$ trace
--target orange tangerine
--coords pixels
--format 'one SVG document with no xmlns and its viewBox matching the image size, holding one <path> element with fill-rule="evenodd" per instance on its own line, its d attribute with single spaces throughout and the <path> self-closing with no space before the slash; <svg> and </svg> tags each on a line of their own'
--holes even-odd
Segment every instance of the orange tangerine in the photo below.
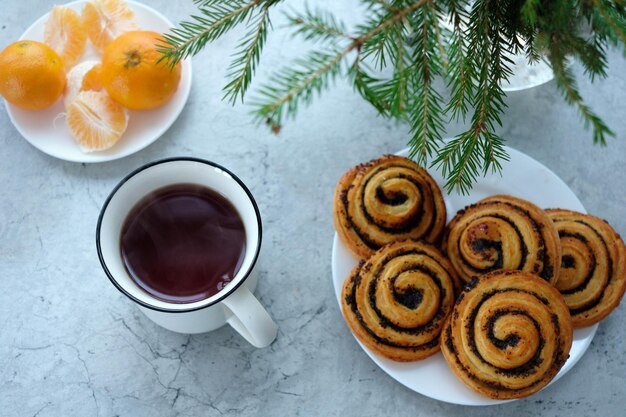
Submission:
<svg viewBox="0 0 626 417">
<path fill-rule="evenodd" d="M 156 45 L 164 43 L 163 35 L 148 31 L 132 31 L 124 34 L 115 39 L 105 50 L 102 58 L 101 79 L 102 84 L 112 98 L 128 109 L 141 110 L 156 108 L 167 102 L 176 92 L 181 76 L 181 64 L 179 63 L 171 69 L 167 64 L 157 62 L 161 56 L 156 49 Z"/>
<path fill-rule="evenodd" d="M 66 69 L 73 67 L 81 57 L 85 50 L 87 38 L 87 34 L 82 24 L 80 16 L 77 12 L 67 7 L 61 6 L 54 6 L 45 24 L 44 33 L 44 43 L 48 45 L 60 55 L 64 63 Z"/>
<path fill-rule="evenodd" d="M 98 50 L 102 51 L 116 38 L 123 33 L 129 31 L 139 29 L 135 19 L 134 12 L 130 9 L 126 3 L 121 0 L 94 0 L 86 3 L 83 9 L 82 16 L 82 21 L 91 41 Z"/>
<path fill-rule="evenodd" d="M 67 121 L 70 131 L 82 150 L 86 152 L 106 150 L 114 145 L 120 140 L 128 125 L 128 113 L 124 108 L 114 101 L 103 91 L 81 91 L 67 107 Z"/>
<path fill-rule="evenodd" d="M 59 98 L 65 89 L 66 79 L 63 62 L 57 53 L 47 45 L 36 41 L 23 40 L 14 43 L 6 47 L 0 54 L 0 94 L 10 103 L 21 108 L 32 110 L 39 110 L 50 106 Z"/>
</svg>

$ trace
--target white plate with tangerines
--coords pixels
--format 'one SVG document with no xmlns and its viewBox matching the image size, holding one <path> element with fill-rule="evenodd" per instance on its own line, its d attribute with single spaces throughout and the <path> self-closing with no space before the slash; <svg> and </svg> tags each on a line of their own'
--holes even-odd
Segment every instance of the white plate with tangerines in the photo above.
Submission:
<svg viewBox="0 0 626 417">
<path fill-rule="evenodd" d="M 89 27 L 105 26 L 107 17 L 115 16 L 99 37 L 87 29 L 85 47 L 78 52 L 70 51 L 67 60 L 62 50 L 50 44 L 63 59 L 68 76 L 64 94 L 50 106 L 41 110 L 26 110 L 5 101 L 9 116 L 15 127 L 26 140 L 44 153 L 67 161 L 92 163 L 118 159 L 139 151 L 157 140 L 175 122 L 189 97 L 192 73 L 191 63 L 188 59 L 180 62 L 178 86 L 174 87 L 162 104 L 155 103 L 155 109 L 132 110 L 115 100 L 105 97 L 108 91 L 101 84 L 102 64 L 95 71 L 88 71 L 101 62 L 106 45 L 123 34 L 134 30 L 164 33 L 174 25 L 164 16 L 148 6 L 128 0 L 93 0 L 71 2 L 62 6 L 77 13 L 72 13 L 81 23 L 86 22 L 85 7 L 90 8 L 92 22 Z M 86 146 L 78 139 L 76 131 L 85 128 L 81 125 L 84 116 L 93 125 L 101 122 L 113 124 L 100 130 L 113 132 L 118 137 L 110 147 L 106 144 L 102 145 L 105 149 L 97 149 L 100 145 Z M 41 17 L 24 32 L 20 39 L 45 42 L 46 25 L 64 25 L 70 19 L 53 11 Z M 81 119 L 72 131 L 68 126 L 72 116 Z M 72 103 L 78 96 L 87 102 L 78 101 L 74 104 L 86 104 L 70 107 Z M 106 9 L 120 5 L 125 9 L 117 11 Z M 55 31 L 75 30 L 61 27 Z M 96 82 L 90 82 L 88 78 L 95 78 Z M 50 34 L 46 38 L 50 43 Z M 88 77 L 82 80 L 87 72 Z M 48 22 L 57 19 L 54 23 Z"/>
</svg>

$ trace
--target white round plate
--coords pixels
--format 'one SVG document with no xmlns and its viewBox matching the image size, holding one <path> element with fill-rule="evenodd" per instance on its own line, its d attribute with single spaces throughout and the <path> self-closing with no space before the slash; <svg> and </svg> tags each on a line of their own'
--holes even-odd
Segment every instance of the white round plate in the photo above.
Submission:
<svg viewBox="0 0 626 417">
<path fill-rule="evenodd" d="M 56 117 L 65 111 L 62 97 L 52 106 L 40 111 L 29 111 L 18 108 L 5 102 L 10 119 L 21 135 L 30 143 L 43 152 L 61 159 L 74 162 L 102 162 L 125 157 L 142 149 L 154 142 L 172 125 L 181 112 L 189 96 L 192 75 L 191 60 L 184 60 L 182 64 L 181 80 L 176 93 L 166 104 L 156 109 L 143 111 L 129 111 L 129 123 L 126 131 L 119 142 L 108 150 L 88 153 L 82 152 L 70 133 L 63 116 Z M 173 25 L 166 17 L 150 7 L 130 0 L 125 1 L 134 12 L 140 30 L 149 30 L 161 33 L 168 31 Z M 43 32 L 48 13 L 40 18 L 28 28 L 20 38 L 43 42 Z M 88 40 L 86 50 L 80 62 L 96 59 L 100 61 L 100 54 Z M 76 1 L 64 5 L 75 10 L 80 14 L 86 1 Z"/>
<path fill-rule="evenodd" d="M 494 194 L 509 194 L 526 199 L 543 208 L 557 207 L 570 209 L 585 213 L 583 205 L 565 183 L 546 167 L 523 153 L 508 147 L 506 149 L 511 159 L 508 163 L 503 164 L 502 176 L 492 175 L 479 179 L 468 196 L 444 193 L 448 221 L 462 208 L 481 199 Z M 488 405 L 501 404 L 508 401 L 493 400 L 478 394 L 468 388 L 457 379 L 447 365 L 441 353 L 421 361 L 409 363 L 395 362 L 374 353 L 360 343 L 362 348 L 378 366 L 394 379 L 414 391 L 437 400 L 462 405 Z M 332 254 L 332 268 L 333 282 L 337 300 L 341 306 L 340 294 L 343 282 L 357 262 L 335 233 Z M 552 382 L 557 380 L 571 369 L 586 351 L 596 332 L 598 324 L 574 331 L 574 339 L 568 360 Z M 434 171 L 430 173 L 442 189 L 445 182 L 439 172 Z M 406 149 L 397 154 L 404 156 L 409 155 Z"/>
<path fill-rule="evenodd" d="M 512 73 L 508 78 L 508 80 L 501 83 L 502 90 L 506 92 L 514 92 L 529 89 L 541 85 L 550 81 L 555 77 L 551 67 L 543 56 L 537 63 L 529 64 L 525 54 L 507 54 L 509 59 L 513 62 L 511 69 Z"/>
</svg>

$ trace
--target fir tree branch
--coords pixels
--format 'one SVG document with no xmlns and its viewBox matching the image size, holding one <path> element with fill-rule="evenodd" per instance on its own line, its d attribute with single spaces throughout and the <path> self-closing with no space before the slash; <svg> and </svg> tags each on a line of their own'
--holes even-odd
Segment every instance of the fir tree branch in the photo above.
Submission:
<svg viewBox="0 0 626 417">
<path fill-rule="evenodd" d="M 442 174 L 447 180 L 447 184 L 455 184 L 457 188 L 463 192 L 471 188 L 472 181 L 465 171 L 470 170 L 476 172 L 480 163 L 479 154 L 475 150 L 477 142 L 474 130 L 468 130 L 449 141 L 439 150 L 439 154 L 432 165 L 439 164 Z M 451 187 L 446 185 L 446 190 L 451 193 Z"/>
<path fill-rule="evenodd" d="M 393 13 L 398 11 L 398 8 L 396 7 L 384 0 L 366 0 L 366 3 L 368 3 L 370 7 L 379 6 L 380 6 L 388 11 Z"/>
<path fill-rule="evenodd" d="M 592 82 L 594 81 L 596 76 L 600 76 L 602 78 L 606 78 L 607 61 L 605 49 L 601 41 L 596 37 L 592 37 L 590 41 L 588 41 L 576 35 L 570 35 L 568 40 L 572 53 L 576 55 L 580 60 L 584 68 L 585 72 L 590 78 Z"/>
<path fill-rule="evenodd" d="M 407 33 L 408 19 L 412 11 L 405 13 L 403 9 L 396 7 L 409 2 L 400 0 L 389 3 L 383 0 L 366 0 L 371 14 L 365 24 L 359 25 L 358 30 L 363 33 L 370 32 L 383 22 L 387 22 L 394 19 L 397 15 L 403 15 L 394 24 L 374 34 L 364 41 L 360 47 L 362 59 L 369 59 L 373 61 L 376 68 L 382 71 L 387 65 L 388 61 L 397 62 L 397 40 L 399 36 L 405 38 L 412 34 Z M 424 2 L 419 2 L 417 9 L 424 3 L 431 0 L 427 0 Z"/>
<path fill-rule="evenodd" d="M 395 55 L 395 59 L 394 74 L 387 84 L 388 95 L 386 99 L 391 117 L 392 116 L 397 116 L 402 114 L 406 107 L 405 101 L 406 97 L 406 90 L 408 85 L 407 74 L 407 68 L 410 64 L 406 58 L 407 52 L 405 48 L 403 39 L 400 33 L 396 33 L 395 40 L 397 44 Z"/>
<path fill-rule="evenodd" d="M 399 120 L 404 115 L 407 107 L 407 98 L 409 95 L 409 81 L 410 73 L 416 68 L 412 62 L 410 52 L 407 48 L 405 37 L 401 31 L 396 31 L 395 34 L 396 47 L 394 73 L 391 79 L 386 84 L 387 96 L 383 99 L 388 103 L 389 115 Z"/>
<path fill-rule="evenodd" d="M 240 50 L 235 53 L 233 62 L 229 66 L 227 76 L 230 80 L 223 89 L 224 93 L 223 99 L 230 101 L 233 105 L 237 100 L 238 95 L 243 100 L 252 78 L 260 59 L 261 52 L 266 41 L 268 28 L 271 24 L 269 16 L 269 4 L 265 4 L 262 8 L 259 14 L 249 22 L 249 26 L 250 30 L 242 40 L 239 45 Z"/>
<path fill-rule="evenodd" d="M 441 63 L 444 68 L 447 68 L 448 64 L 448 57 L 446 51 L 445 53 L 445 48 L 443 39 L 439 25 L 438 17 L 437 15 L 437 11 L 434 4 L 432 0 L 428 0 L 428 5 L 431 14 L 433 18 L 433 22 L 431 23 L 434 28 L 439 49 L 439 54 Z"/>
<path fill-rule="evenodd" d="M 305 59 L 297 61 L 294 65 L 281 69 L 271 77 L 269 84 L 264 85 L 259 89 L 257 98 L 253 99 L 252 106 L 257 108 L 254 112 L 259 121 L 265 121 L 275 132 L 280 130 L 283 120 L 289 117 L 293 117 L 297 111 L 299 104 L 309 104 L 314 94 L 319 93 L 340 73 L 340 66 L 342 59 L 351 51 L 347 48 L 342 51 L 321 52 L 317 51 L 312 52 Z"/>
<path fill-rule="evenodd" d="M 296 28 L 295 34 L 301 36 L 306 40 L 333 41 L 339 39 L 349 40 L 352 41 L 353 39 L 347 32 L 344 24 L 334 18 L 332 14 L 322 12 L 321 10 L 312 11 L 307 7 L 303 13 L 296 13 L 286 14 L 286 17 L 290 24 Z"/>
<path fill-rule="evenodd" d="M 310 54 L 306 61 L 302 61 L 294 68 L 285 68 L 271 78 L 270 83 L 261 87 L 260 96 L 252 105 L 257 108 L 255 112 L 258 119 L 266 121 L 274 131 L 279 130 L 284 118 L 293 116 L 296 112 L 300 103 L 305 104 L 309 103 L 314 92 L 319 93 L 328 86 L 328 82 L 336 77 L 340 71 L 340 65 L 342 61 L 350 52 L 360 49 L 364 43 L 390 27 L 403 21 L 407 15 L 423 5 L 428 0 L 420 0 L 398 11 L 366 33 L 352 40 L 344 49 L 332 51 L 328 53 L 317 52 Z"/>
<path fill-rule="evenodd" d="M 451 115 L 451 120 L 465 119 L 469 110 L 468 105 L 473 101 L 474 87 L 473 79 L 475 78 L 473 62 L 468 58 L 466 41 L 463 29 L 467 24 L 468 15 L 463 9 L 451 8 L 450 13 L 453 25 L 452 33 L 449 38 L 449 60 L 448 71 L 446 72 L 447 86 L 451 92 L 451 97 L 445 110 L 445 112 Z"/>
<path fill-rule="evenodd" d="M 595 0 L 594 4 L 598 13 L 606 24 L 611 28 L 617 38 L 619 38 L 622 42 L 626 44 L 626 23 L 624 5 L 613 7 L 612 8 L 610 2 L 603 0 Z M 616 7 L 621 7 L 621 11 Z"/>
<path fill-rule="evenodd" d="M 193 0 L 194 4 L 198 7 L 207 7 L 222 3 L 225 0 Z"/>
<path fill-rule="evenodd" d="M 524 20 L 527 24 L 531 26 L 535 26 L 537 22 L 538 18 L 538 10 L 541 6 L 541 0 L 525 0 L 525 1 L 521 8 L 521 15 Z"/>
<path fill-rule="evenodd" d="M 531 32 L 526 34 L 525 41 L 526 39 L 525 52 L 526 57 L 528 60 L 529 64 L 536 64 L 541 60 L 547 61 L 542 55 L 539 51 L 536 40 L 537 32 L 535 28 Z"/>
<path fill-rule="evenodd" d="M 433 79 L 441 74 L 442 61 L 443 57 L 438 55 L 439 40 L 437 36 L 438 19 L 432 3 L 428 2 L 416 15 L 413 23 L 421 22 L 418 28 L 419 39 L 416 43 L 413 56 L 415 62 L 413 71 L 414 75 L 412 90 L 418 93 L 412 101 L 412 105 L 409 111 L 409 119 L 411 123 L 411 137 L 409 141 L 410 150 L 409 156 L 416 159 L 419 164 L 426 165 L 428 158 L 432 156 L 443 133 L 443 99 L 432 85 Z"/>
<path fill-rule="evenodd" d="M 362 63 L 358 55 L 353 64 L 350 68 L 348 74 L 353 84 L 356 91 L 367 101 L 376 108 L 376 109 L 383 117 L 391 117 L 390 111 L 390 106 L 388 97 L 393 93 L 390 90 L 390 82 L 382 80 L 371 75 L 371 70 Z"/>
<path fill-rule="evenodd" d="M 535 62 L 547 55 L 554 72 L 557 86 L 567 102 L 577 107 L 586 126 L 592 126 L 594 142 L 604 144 L 613 133 L 582 99 L 574 77 L 566 62 L 569 57 L 579 58 L 589 79 L 606 76 L 607 63 L 606 52 L 609 45 L 626 46 L 626 0 L 563 0 L 553 1 L 531 0 L 361 0 L 367 7 L 366 22 L 350 33 L 332 14 L 318 10 L 287 13 L 288 25 L 294 28 L 295 34 L 309 41 L 325 42 L 327 46 L 276 72 L 259 90 L 253 103 L 257 119 L 267 121 L 274 131 L 278 130 L 285 119 L 295 115 L 301 105 L 307 105 L 340 75 L 348 75 L 358 93 L 373 105 L 382 116 L 408 122 L 410 129 L 410 155 L 423 165 L 436 154 L 430 166 L 440 167 L 447 181 L 446 189 L 466 193 L 480 174 L 501 171 L 501 161 L 508 159 L 503 140 L 496 133 L 506 106 L 501 85 L 510 75 L 510 53 L 525 53 L 529 62 Z M 228 82 L 224 89 L 224 98 L 233 103 L 246 94 L 256 70 L 270 27 L 269 8 L 281 0 L 194 0 L 200 12 L 165 35 L 165 42 L 158 46 L 164 60 L 171 65 L 201 49 L 238 25 L 245 24 L 246 30 L 238 45 L 227 74 Z M 451 119 L 469 119 L 469 129 L 444 144 L 440 144 L 446 112 Z M 433 79 L 444 76 L 451 94 L 447 103 L 434 87 Z M 592 24 L 589 38 L 577 34 L 584 20 Z M 440 16 L 450 15 L 452 26 L 450 33 L 440 26 Z M 356 57 L 351 65 L 345 65 L 351 55 Z"/>
<path fill-rule="evenodd" d="M 252 0 L 248 1 L 236 0 L 207 0 L 198 2 L 201 15 L 193 15 L 190 21 L 180 23 L 179 28 L 171 28 L 170 33 L 164 34 L 164 44 L 158 45 L 157 49 L 162 55 L 158 62 L 164 61 L 172 67 L 181 60 L 191 55 L 197 54 L 207 43 L 215 40 L 238 24 L 244 21 L 249 15 L 252 9 L 260 4 L 263 0 Z"/>
<path fill-rule="evenodd" d="M 603 21 L 598 10 L 611 2 L 601 0 L 596 2 L 593 11 L 586 11 L 584 6 L 581 13 L 592 16 L 592 27 L 594 27 L 592 42 L 588 42 L 575 34 L 575 22 L 571 20 L 571 5 L 566 2 L 554 4 L 549 20 L 541 18 L 538 20 L 539 32 L 536 39 L 537 46 L 547 50 L 547 56 L 553 71 L 557 87 L 561 92 L 566 102 L 577 107 L 586 128 L 592 126 L 594 143 L 605 145 L 607 136 L 614 136 L 614 134 L 602 120 L 583 100 L 572 72 L 566 63 L 569 55 L 574 54 L 580 58 L 586 72 L 592 79 L 596 75 L 605 76 L 606 60 L 604 49 L 604 42 L 617 36 L 611 29 L 610 25 Z M 567 28 L 567 30 L 555 30 L 554 27 Z"/>
<path fill-rule="evenodd" d="M 365 60 L 368 59 L 372 61 L 377 69 L 382 70 L 387 66 L 387 61 L 396 62 L 396 54 L 397 36 L 402 35 L 405 30 L 404 25 L 398 23 L 404 22 L 405 15 L 389 27 L 374 34 L 364 41 L 360 47 L 361 59 Z M 369 11 L 371 14 L 366 22 L 358 27 L 358 32 L 365 33 L 371 32 L 383 22 L 389 21 L 400 12 L 400 10 L 384 1 L 379 1 L 373 0 L 368 2 L 370 5 Z"/>
<path fill-rule="evenodd" d="M 467 52 L 468 58 L 478 70 L 473 76 L 476 89 L 473 99 L 474 112 L 470 129 L 459 135 L 442 148 L 431 165 L 441 168 L 442 172 L 447 179 L 445 187 L 448 192 L 456 190 L 464 194 L 468 193 L 480 172 L 485 174 L 490 170 L 497 173 L 501 168 L 500 160 L 508 158 L 501 139 L 494 133 L 495 125 L 501 125 L 500 114 L 506 105 L 503 100 L 504 94 L 500 86 L 501 82 L 506 79 L 510 71 L 502 61 L 502 44 L 507 44 L 508 40 L 501 37 L 497 28 L 491 20 L 489 9 L 489 0 L 479 0 L 474 3 L 470 21 L 470 38 Z"/>
<path fill-rule="evenodd" d="M 562 93 L 565 100 L 569 103 L 577 107 L 586 127 L 591 125 L 593 129 L 593 141 L 602 145 L 606 145 L 606 136 L 615 136 L 612 130 L 608 128 L 605 124 L 584 102 L 579 92 L 573 75 L 571 71 L 565 64 L 565 60 L 559 47 L 555 41 L 550 48 L 550 61 L 554 73 L 557 86 Z"/>
</svg>

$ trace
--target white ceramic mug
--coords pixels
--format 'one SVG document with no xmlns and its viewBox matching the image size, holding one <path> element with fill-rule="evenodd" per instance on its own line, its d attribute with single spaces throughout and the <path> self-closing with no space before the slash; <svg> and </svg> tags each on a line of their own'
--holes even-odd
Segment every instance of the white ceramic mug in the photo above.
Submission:
<svg viewBox="0 0 626 417">
<path fill-rule="evenodd" d="M 161 160 L 145 165 L 125 177 L 113 190 L 102 207 L 96 230 L 96 246 L 102 267 L 114 286 L 136 303 L 145 315 L 162 327 L 179 333 L 202 333 L 216 329 L 228 323 L 255 347 L 266 347 L 276 338 L 277 326 L 267 312 L 252 293 L 257 281 L 253 271 L 261 247 L 262 227 L 260 214 L 253 196 L 241 180 L 228 170 L 215 163 L 191 157 L 181 157 Z M 193 183 L 205 186 L 221 194 L 235 206 L 243 222 L 246 234 L 246 251 L 242 265 L 232 280 L 218 293 L 206 299 L 190 303 L 172 303 L 154 298 L 142 289 L 132 280 L 123 264 L 120 247 L 120 234 L 126 217 L 136 203 L 149 193 L 163 187 L 179 183 Z"/>
</svg>

